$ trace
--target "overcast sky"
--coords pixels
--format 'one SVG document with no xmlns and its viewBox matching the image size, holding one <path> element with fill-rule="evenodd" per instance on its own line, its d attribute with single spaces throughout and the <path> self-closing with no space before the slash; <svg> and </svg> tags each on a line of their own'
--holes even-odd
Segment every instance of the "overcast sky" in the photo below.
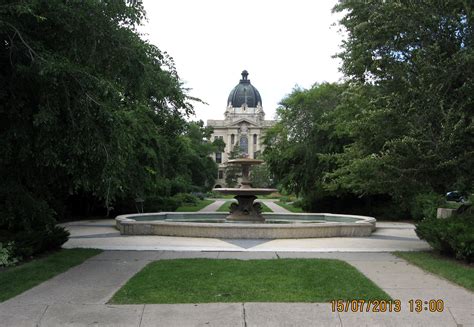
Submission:
<svg viewBox="0 0 474 327">
<path fill-rule="evenodd" d="M 278 102 L 297 85 L 308 88 L 316 82 L 334 82 L 341 79 L 342 75 L 338 70 L 340 61 L 331 57 L 338 52 L 342 38 L 336 26 L 330 26 L 338 20 L 338 16 L 330 12 L 336 0 L 280 0 L 268 1 L 248 0 L 230 1 L 208 0 L 170 0 L 166 1 L 144 0 L 144 5 L 147 12 L 148 21 L 141 30 L 149 41 L 168 53 L 174 58 L 177 70 L 186 87 L 192 89 L 189 94 L 205 101 L 209 105 L 195 104 L 196 116 L 192 119 L 223 119 L 229 93 L 241 77 L 241 71 L 247 69 L 250 81 L 260 92 L 267 119 L 273 119 Z"/>
</svg>

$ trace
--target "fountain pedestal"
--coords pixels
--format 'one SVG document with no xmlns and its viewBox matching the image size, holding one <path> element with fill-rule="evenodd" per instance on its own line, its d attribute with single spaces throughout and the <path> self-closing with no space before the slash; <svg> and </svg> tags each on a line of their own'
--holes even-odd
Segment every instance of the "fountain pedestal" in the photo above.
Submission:
<svg viewBox="0 0 474 327">
<path fill-rule="evenodd" d="M 261 214 L 262 210 L 262 207 L 260 203 L 254 203 L 254 200 L 258 198 L 252 194 L 247 196 L 243 195 L 238 195 L 234 197 L 239 203 L 233 203 L 230 207 L 230 215 L 226 217 L 226 220 L 233 221 L 257 221 L 264 222 L 265 220 Z"/>
<path fill-rule="evenodd" d="M 277 191 L 276 189 L 252 188 L 249 179 L 250 165 L 257 165 L 264 162 L 261 160 L 245 158 L 229 160 L 227 164 L 237 164 L 242 166 L 242 179 L 240 188 L 218 188 L 212 190 L 224 194 L 233 194 L 238 203 L 233 203 L 230 208 L 230 213 L 226 218 L 226 220 L 231 221 L 256 222 L 264 222 L 265 220 L 261 213 L 262 211 L 262 207 L 260 203 L 254 203 L 254 200 L 257 199 L 256 195 L 267 195 Z"/>
</svg>

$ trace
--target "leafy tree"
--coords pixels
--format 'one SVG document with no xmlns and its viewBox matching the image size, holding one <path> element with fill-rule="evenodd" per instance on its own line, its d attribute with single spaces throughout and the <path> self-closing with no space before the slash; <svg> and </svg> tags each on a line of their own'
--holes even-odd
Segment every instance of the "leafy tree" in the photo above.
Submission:
<svg viewBox="0 0 474 327">
<path fill-rule="evenodd" d="M 225 171 L 225 180 L 227 187 L 231 188 L 236 187 L 238 182 L 238 178 L 241 177 L 241 167 L 236 165 L 234 165 L 230 164 L 226 166 Z M 228 154 L 228 160 L 240 158 L 242 154 L 238 141 L 232 148 L 232 149 Z"/>
<path fill-rule="evenodd" d="M 210 139 L 212 132 L 212 128 L 204 126 L 203 120 L 198 122 L 192 122 L 188 124 L 187 132 L 183 135 L 182 140 L 186 148 L 181 149 L 181 153 L 185 156 L 183 171 L 189 173 L 189 183 L 194 188 L 193 191 L 210 191 L 214 185 L 217 173 L 217 164 L 211 159 L 210 155 L 218 150 L 222 145 L 218 142 L 209 143 L 205 140 Z"/>
<path fill-rule="evenodd" d="M 323 84 L 315 84 L 310 90 L 295 89 L 291 94 L 281 101 L 281 105 L 277 110 L 280 120 L 275 126 L 268 131 L 264 142 L 266 147 L 264 151 L 264 159 L 277 180 L 287 191 L 299 194 L 310 194 L 323 191 L 322 186 L 323 178 L 325 173 L 332 170 L 334 166 L 334 160 L 325 155 L 343 151 L 343 147 L 348 141 L 347 136 L 336 128 L 334 122 L 328 118 L 333 116 L 333 112 L 341 102 L 341 96 L 347 87 L 343 85 L 325 83 Z"/>
<path fill-rule="evenodd" d="M 262 163 L 264 164 L 253 166 L 251 169 L 250 175 L 250 179 L 252 187 L 259 188 L 271 188 L 275 186 L 275 184 L 272 175 L 270 171 L 265 163 Z"/>
<path fill-rule="evenodd" d="M 89 1 L 29 0 L 25 1 L 6 1 L 0 7 L 0 141 L 0 172 L 2 179 L 0 186 L 0 238 L 35 231 L 52 231 L 56 220 L 69 215 L 107 213 L 115 206 L 116 211 L 134 209 L 134 198 L 156 199 L 156 211 L 166 207 L 166 202 L 173 194 L 198 187 L 208 188 L 213 183 L 206 175 L 216 168 L 207 158 L 210 148 L 201 139 L 209 133 L 201 124 L 187 123 L 184 118 L 193 111 L 170 56 L 153 45 L 141 39 L 137 27 L 146 15 L 140 1 L 129 5 L 123 0 Z"/>
<path fill-rule="evenodd" d="M 224 152 L 224 151 L 226 144 L 223 140 L 224 139 L 216 138 L 212 143 L 215 148 L 216 152 Z"/>
<path fill-rule="evenodd" d="M 345 212 L 360 199 L 367 200 L 367 207 L 375 206 L 373 202 L 398 204 L 397 212 L 409 210 L 415 215 L 417 200 L 433 192 L 439 194 L 451 189 L 457 189 L 466 192 L 472 191 L 474 176 L 471 171 L 474 166 L 473 80 L 474 54 L 473 49 L 472 6 L 462 1 L 443 2 L 425 1 L 415 4 L 405 1 L 364 1 L 348 0 L 339 2 L 334 11 L 344 13 L 340 23 L 348 36 L 339 55 L 347 82 L 341 85 L 316 85 L 310 90 L 297 89 L 284 100 L 278 112 L 282 120 L 267 135 L 267 148 L 264 154 L 271 170 L 285 189 L 304 195 L 306 206 L 323 201 L 343 204 L 336 209 Z"/>
<path fill-rule="evenodd" d="M 354 144 L 347 148 L 341 159 L 340 168 L 331 177 L 331 188 L 349 188 L 358 192 L 379 192 L 383 190 L 407 206 L 418 193 L 434 191 L 440 193 L 455 188 L 465 191 L 472 190 L 474 176 L 471 171 L 474 164 L 474 127 L 472 114 L 474 89 L 473 12 L 471 3 L 464 1 L 423 1 L 415 4 L 407 1 L 351 1 L 341 1 L 334 10 L 345 13 L 340 23 L 349 35 L 339 56 L 343 62 L 342 70 L 359 88 L 375 88 L 376 92 L 370 96 L 367 108 L 354 117 L 353 123 Z"/>
</svg>

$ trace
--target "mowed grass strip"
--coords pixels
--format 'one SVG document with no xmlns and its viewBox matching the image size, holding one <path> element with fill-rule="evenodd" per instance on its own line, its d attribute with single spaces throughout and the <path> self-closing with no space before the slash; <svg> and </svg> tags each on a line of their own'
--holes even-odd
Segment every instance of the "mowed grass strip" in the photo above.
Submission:
<svg viewBox="0 0 474 327">
<path fill-rule="evenodd" d="M 219 212 L 229 212 L 230 210 L 230 205 L 233 203 L 238 203 L 235 201 L 227 201 L 216 211 Z M 255 202 L 259 202 L 262 206 L 262 212 L 273 212 L 271 209 L 262 202 L 257 201 Z"/>
<path fill-rule="evenodd" d="M 185 204 L 179 207 L 174 211 L 176 212 L 196 212 L 200 210 L 214 202 L 216 202 L 213 200 L 201 200 L 196 204 L 195 205 L 189 204 Z"/>
<path fill-rule="evenodd" d="M 19 294 L 69 269 L 74 266 L 79 265 L 87 259 L 98 254 L 103 251 L 95 249 L 62 249 L 62 250 L 17 266 L 0 271 L 0 303 Z"/>
<path fill-rule="evenodd" d="M 110 302 L 116 304 L 202 303 L 221 302 L 327 302 L 334 299 L 391 299 L 387 294 L 352 266 L 343 261 L 328 259 L 302 259 L 240 260 L 185 259 L 153 261 L 127 282 L 113 297 Z"/>
<path fill-rule="evenodd" d="M 451 281 L 472 291 L 474 291 L 474 265 L 461 262 L 455 260 L 438 254 L 433 252 L 396 252 L 395 255 L 427 271 L 443 277 Z"/>
</svg>

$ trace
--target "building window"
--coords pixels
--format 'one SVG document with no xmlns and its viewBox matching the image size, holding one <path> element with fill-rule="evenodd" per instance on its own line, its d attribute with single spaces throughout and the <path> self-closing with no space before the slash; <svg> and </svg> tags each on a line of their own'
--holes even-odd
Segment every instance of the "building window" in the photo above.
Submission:
<svg viewBox="0 0 474 327">
<path fill-rule="evenodd" d="M 224 177 L 224 172 L 221 170 L 219 170 L 218 173 L 218 179 L 223 179 Z"/>
<path fill-rule="evenodd" d="M 235 142 L 235 135 L 233 134 L 231 134 L 231 145 L 233 146 Z"/>
<path fill-rule="evenodd" d="M 215 155 L 215 159 L 216 163 L 222 163 L 222 153 L 218 152 L 216 152 Z"/>
<path fill-rule="evenodd" d="M 248 154 L 248 138 L 246 136 L 242 136 L 240 139 L 240 149 L 242 153 Z"/>
<path fill-rule="evenodd" d="M 257 143 L 257 134 L 254 134 L 253 137 L 253 144 L 256 145 Z"/>
<path fill-rule="evenodd" d="M 219 139 L 223 140 L 223 136 L 215 136 L 214 139 L 217 140 Z"/>
</svg>

